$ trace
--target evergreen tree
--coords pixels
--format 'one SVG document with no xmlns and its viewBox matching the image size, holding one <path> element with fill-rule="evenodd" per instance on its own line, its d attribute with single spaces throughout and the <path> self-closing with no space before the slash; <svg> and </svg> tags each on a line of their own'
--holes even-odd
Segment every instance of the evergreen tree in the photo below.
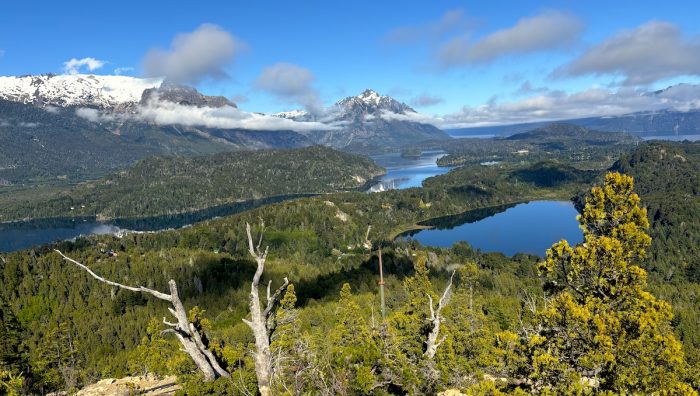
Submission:
<svg viewBox="0 0 700 396">
<path fill-rule="evenodd" d="M 590 390 L 628 394 L 696 394 L 684 381 L 686 367 L 680 343 L 674 337 L 670 323 L 673 316 L 670 305 L 646 291 L 646 271 L 640 267 L 640 261 L 644 258 L 651 239 L 646 232 L 649 225 L 645 209 L 639 206 L 639 197 L 633 191 L 633 178 L 617 173 L 611 173 L 606 176 L 604 185 L 593 188 L 579 219 L 584 235 L 584 242 L 572 248 L 565 240 L 555 244 L 547 251 L 546 260 L 539 265 L 539 270 L 548 278 L 547 288 L 554 294 L 537 314 L 537 328 L 527 339 L 524 348 L 526 355 L 525 371 L 535 393 L 581 393 Z"/>
<path fill-rule="evenodd" d="M 370 328 L 363 316 L 359 304 L 353 299 L 350 284 L 344 283 L 340 295 L 339 306 L 337 314 L 338 322 L 331 336 L 333 363 L 333 370 L 335 370 L 336 384 L 335 393 L 371 394 L 379 384 L 377 373 L 377 365 L 380 358 L 379 350 Z"/>
</svg>

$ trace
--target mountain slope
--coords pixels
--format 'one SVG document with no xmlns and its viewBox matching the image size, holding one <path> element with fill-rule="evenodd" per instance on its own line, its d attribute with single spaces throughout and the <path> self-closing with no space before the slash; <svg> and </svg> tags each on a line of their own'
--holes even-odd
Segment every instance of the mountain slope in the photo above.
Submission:
<svg viewBox="0 0 700 396">
<path fill-rule="evenodd" d="M 384 170 L 368 158 L 340 152 L 321 146 L 314 146 L 306 148 L 293 150 L 270 150 L 231 152 L 190 158 L 180 157 L 156 157 L 142 160 L 125 170 L 96 181 L 84 183 L 43 198 L 39 193 L 6 195 L 4 202 L 0 200 L 0 220 L 5 221 L 29 217 L 38 218 L 67 216 L 136 217 L 153 216 L 193 211 L 238 201 L 290 194 L 334 192 L 359 188 L 375 177 L 383 174 Z"/>
<path fill-rule="evenodd" d="M 651 225 L 652 245 L 651 258 L 655 265 L 654 272 L 658 276 L 671 279 L 675 276 L 685 276 L 696 283 L 700 281 L 700 143 L 689 143 L 652 142 L 641 146 L 630 154 L 624 156 L 613 165 L 612 169 L 633 176 L 635 180 L 635 189 L 646 206 Z"/>
<path fill-rule="evenodd" d="M 99 177 L 116 169 L 124 168 L 139 159 L 154 155 L 200 155 L 233 150 L 307 146 L 312 143 L 303 136 L 291 131 L 253 131 L 237 129 L 213 129 L 172 125 L 160 125 L 129 118 L 121 119 L 92 118 L 80 112 L 85 109 L 71 107 L 63 108 L 43 107 L 0 100 L 0 180 L 4 180 L 3 184 L 17 184 L 54 181 L 58 178 L 76 181 Z"/>
<path fill-rule="evenodd" d="M 144 79 L 126 76 L 94 75 L 60 75 L 46 74 L 31 76 L 0 76 L 0 99 L 11 101 L 41 105 L 66 106 L 85 106 L 101 108 L 111 108 L 124 109 L 139 102 L 144 90 L 159 87 L 163 79 Z"/>
<path fill-rule="evenodd" d="M 421 121 L 421 116 L 411 107 L 388 96 L 381 95 L 372 90 L 368 89 L 357 96 L 347 97 L 337 102 L 327 115 L 319 118 L 307 112 L 298 110 L 274 114 L 279 117 L 301 121 L 317 120 L 329 124 L 329 131 L 314 131 L 309 133 L 310 138 L 315 142 L 349 151 L 366 152 L 373 152 L 398 148 L 428 140 L 441 140 L 450 138 L 447 134 L 430 124 Z"/>
<path fill-rule="evenodd" d="M 564 123 L 554 123 L 539 128 L 505 137 L 498 137 L 487 139 L 459 139 L 436 146 L 449 153 L 437 161 L 442 166 L 450 166 L 468 163 L 489 163 L 551 160 L 555 159 L 569 163 L 575 163 L 582 167 L 603 169 L 607 168 L 621 155 L 633 149 L 642 140 L 636 136 L 628 133 L 607 132 L 600 132 L 576 125 Z"/>
</svg>

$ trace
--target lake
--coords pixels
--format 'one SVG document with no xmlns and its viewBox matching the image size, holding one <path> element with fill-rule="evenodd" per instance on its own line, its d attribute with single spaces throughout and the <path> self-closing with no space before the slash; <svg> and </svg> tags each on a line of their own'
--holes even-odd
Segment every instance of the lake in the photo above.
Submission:
<svg viewBox="0 0 700 396">
<path fill-rule="evenodd" d="M 516 253 L 528 253 L 544 256 L 546 250 L 555 242 L 565 238 L 572 245 L 582 241 L 582 232 L 576 219 L 578 213 L 572 203 L 567 201 L 533 201 L 529 202 L 470 211 L 458 215 L 429 220 L 419 224 L 435 227 L 431 229 L 412 231 L 403 234 L 399 237 L 410 237 L 424 245 L 440 247 L 449 247 L 460 241 L 466 241 L 474 248 L 486 252 L 500 252 L 510 256 Z"/>
<path fill-rule="evenodd" d="M 437 166 L 437 160 L 447 154 L 442 151 L 426 151 L 421 153 L 420 158 L 403 158 L 400 153 L 393 153 L 370 156 L 379 165 L 387 169 L 387 174 L 381 177 L 377 182 L 369 188 L 368 192 L 377 192 L 395 189 L 400 189 L 414 187 L 421 187 L 423 180 L 430 177 L 440 175 L 448 172 L 451 168 Z"/>
<path fill-rule="evenodd" d="M 316 194 L 294 194 L 239 202 L 213 207 L 198 211 L 179 214 L 130 219 L 115 219 L 108 222 L 97 222 L 95 217 L 58 218 L 24 221 L 8 223 L 0 223 L 0 252 L 9 252 L 27 248 L 38 245 L 64 240 L 70 240 L 84 235 L 99 234 L 116 234 L 126 231 L 155 231 L 178 228 L 201 221 L 230 215 L 262 206 L 291 199 L 314 196 Z"/>
</svg>

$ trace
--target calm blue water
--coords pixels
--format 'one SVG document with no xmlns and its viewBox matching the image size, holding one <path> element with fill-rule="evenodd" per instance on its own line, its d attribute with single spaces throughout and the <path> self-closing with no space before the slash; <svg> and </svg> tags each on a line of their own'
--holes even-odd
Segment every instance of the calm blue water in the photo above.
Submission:
<svg viewBox="0 0 700 396">
<path fill-rule="evenodd" d="M 117 234 L 128 230 L 141 231 L 156 231 L 183 227 L 198 222 L 218 217 L 227 216 L 264 205 L 280 202 L 290 199 L 312 196 L 315 194 L 298 194 L 272 197 L 223 205 L 193 212 L 136 219 L 115 219 L 109 222 L 97 222 L 95 217 L 61 218 L 45 219 L 7 223 L 0 223 L 0 252 L 10 252 L 38 245 L 76 238 L 80 236 L 99 234 Z"/>
<path fill-rule="evenodd" d="M 440 151 L 426 151 L 421 154 L 420 158 L 416 159 L 410 159 L 402 158 L 399 153 L 395 153 L 376 155 L 371 157 L 377 164 L 387 169 L 387 174 L 380 178 L 378 182 L 369 188 L 369 192 L 375 192 L 384 191 L 392 189 L 400 189 L 414 187 L 421 187 L 423 180 L 430 177 L 440 175 L 448 172 L 451 168 L 437 166 L 436 161 L 446 153 Z"/>
<path fill-rule="evenodd" d="M 437 227 L 432 229 L 409 232 L 402 236 L 410 236 L 424 245 L 443 247 L 449 247 L 460 241 L 466 241 L 473 247 L 485 252 L 500 252 L 510 256 L 516 253 L 529 253 L 543 256 L 546 250 L 555 242 L 565 238 L 572 245 L 582 241 L 582 232 L 576 219 L 578 213 L 571 202 L 553 201 L 534 201 L 510 206 L 467 212 L 461 215 L 432 220 L 424 224 Z"/>
</svg>

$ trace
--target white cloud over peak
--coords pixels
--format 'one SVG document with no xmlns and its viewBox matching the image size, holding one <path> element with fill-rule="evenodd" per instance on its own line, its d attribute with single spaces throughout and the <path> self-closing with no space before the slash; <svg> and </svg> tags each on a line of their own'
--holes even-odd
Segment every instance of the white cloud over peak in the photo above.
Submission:
<svg viewBox="0 0 700 396">
<path fill-rule="evenodd" d="M 90 108 L 76 108 L 76 115 L 93 122 L 125 121 L 129 119 L 154 123 L 160 125 L 179 125 L 195 127 L 202 127 L 230 129 L 265 130 L 269 131 L 288 130 L 299 132 L 305 132 L 315 130 L 328 130 L 335 129 L 335 127 L 317 122 L 299 122 L 274 116 L 248 112 L 229 106 L 218 107 L 194 106 L 184 105 L 168 101 L 160 100 L 155 96 L 147 104 L 136 107 L 132 113 L 112 113 Z"/>
<path fill-rule="evenodd" d="M 73 58 L 68 61 L 64 62 L 63 66 L 63 70 L 65 74 L 80 74 L 81 69 L 85 68 L 89 71 L 93 71 L 102 68 L 107 62 L 90 57 L 86 57 L 81 59 Z"/>
<path fill-rule="evenodd" d="M 299 132 L 304 132 L 314 130 L 325 130 L 334 129 L 325 124 L 314 122 L 299 122 L 263 114 L 246 112 L 230 106 L 225 106 L 217 108 L 188 106 L 166 101 L 150 101 L 146 106 L 140 106 L 136 114 L 141 118 L 159 124 L 169 125 L 173 124 L 191 126 L 203 126 L 212 128 L 262 130 L 291 130 Z"/>
<path fill-rule="evenodd" d="M 203 24 L 191 33 L 179 33 L 172 41 L 171 48 L 167 50 L 156 48 L 150 50 L 144 57 L 143 64 L 146 76 L 164 76 L 168 79 L 180 83 L 196 83 L 206 78 L 220 79 L 228 77 L 225 69 L 234 59 L 238 55 L 248 47 L 243 42 L 218 26 L 211 24 Z"/>
<path fill-rule="evenodd" d="M 623 85 L 646 85 L 665 78 L 688 75 L 700 75 L 700 36 L 684 37 L 679 27 L 669 22 L 653 21 L 641 25 L 635 29 L 622 31 L 593 46 L 573 61 L 555 70 L 554 77 L 567 77 L 591 74 L 620 76 L 624 78 Z"/>
</svg>

